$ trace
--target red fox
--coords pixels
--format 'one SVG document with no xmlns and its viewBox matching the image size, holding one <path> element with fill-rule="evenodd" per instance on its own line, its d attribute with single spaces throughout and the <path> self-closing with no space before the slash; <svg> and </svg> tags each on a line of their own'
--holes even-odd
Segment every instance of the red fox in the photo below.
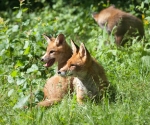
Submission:
<svg viewBox="0 0 150 125">
<path fill-rule="evenodd" d="M 86 97 L 86 96 L 96 100 L 101 98 L 103 95 L 104 90 L 109 86 L 109 83 L 105 74 L 104 68 L 100 65 L 93 59 L 83 43 L 81 43 L 80 48 L 72 41 L 71 42 L 73 53 L 72 57 L 68 60 L 65 66 L 58 71 L 58 74 L 64 76 L 68 74 L 72 74 L 73 76 L 78 78 L 80 80 L 76 85 L 77 101 L 80 103 L 82 103 Z"/>
<path fill-rule="evenodd" d="M 123 40 L 124 35 L 127 33 L 127 35 L 132 36 L 139 36 L 139 38 L 142 38 L 144 35 L 144 29 L 142 21 L 136 17 L 128 13 L 127 13 L 115 8 L 114 6 L 111 6 L 107 8 L 96 14 L 93 14 L 93 17 L 98 24 L 102 29 L 105 27 L 106 27 L 107 32 L 110 34 L 115 26 L 116 26 L 115 39 L 116 43 L 119 47 L 121 45 L 123 46 L 127 41 L 128 40 Z M 135 34 L 136 31 L 138 31 L 138 35 L 137 33 Z"/>
<path fill-rule="evenodd" d="M 53 105 L 53 104 L 58 102 L 61 101 L 64 96 L 65 95 L 69 92 L 71 92 L 73 91 L 73 87 L 72 82 L 73 78 L 69 77 L 62 77 L 59 75 L 55 74 L 55 75 L 48 79 L 46 84 L 45 85 L 43 90 L 44 94 L 44 100 L 38 103 L 38 106 L 42 106 L 47 107 Z M 48 36 L 44 35 L 44 37 L 48 43 L 48 45 L 47 50 L 45 54 L 41 59 L 42 61 L 46 63 L 44 66 L 49 67 L 53 65 L 56 61 L 58 64 L 58 70 L 64 66 L 69 58 L 71 57 L 72 53 L 71 47 L 66 43 L 65 38 L 63 34 L 61 34 L 56 37 L 58 38 L 49 38 Z"/>
</svg>

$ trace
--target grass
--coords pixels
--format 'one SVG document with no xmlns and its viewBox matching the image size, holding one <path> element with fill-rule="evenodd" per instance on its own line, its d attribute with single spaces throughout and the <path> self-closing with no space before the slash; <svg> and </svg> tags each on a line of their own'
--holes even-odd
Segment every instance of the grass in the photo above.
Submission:
<svg viewBox="0 0 150 125">
<path fill-rule="evenodd" d="M 2 16 L 0 20 L 0 41 L 0 85 L 0 125 L 42 125 L 46 124 L 53 125 L 134 125 L 150 125 L 150 83 L 149 85 L 150 77 L 150 62 L 149 49 L 143 48 L 143 41 L 137 42 L 137 40 L 133 38 L 135 42 L 132 46 L 117 48 L 113 43 L 114 41 L 113 36 L 108 37 L 107 33 L 99 28 L 92 18 L 89 11 L 79 7 L 73 8 L 68 5 L 64 8 L 61 7 L 60 0 L 52 9 L 47 6 L 41 11 L 28 13 L 26 8 L 21 8 L 17 9 L 9 15 L 9 12 L 1 12 Z M 69 44 L 70 39 L 72 39 L 76 42 L 84 42 L 86 46 L 94 58 L 99 61 L 99 63 L 103 65 L 106 71 L 109 80 L 112 85 L 116 87 L 116 97 L 115 101 L 111 101 L 107 98 L 104 98 L 100 103 L 96 103 L 88 101 L 81 105 L 77 104 L 75 95 L 72 96 L 68 95 L 59 103 L 47 109 L 43 108 L 37 108 L 36 106 L 30 107 L 30 105 L 34 105 L 43 98 L 41 91 L 47 79 L 53 75 L 56 68 L 56 65 L 48 69 L 44 68 L 40 58 L 46 50 L 47 43 L 45 41 L 42 37 L 43 32 L 56 36 L 60 33 L 64 33 Z M 145 30 L 146 38 L 149 44 L 149 35 L 148 26 L 145 24 Z M 113 44 L 106 45 L 103 43 L 108 40 Z M 94 11 L 95 8 L 89 7 L 90 11 Z M 29 107 L 25 107 L 27 104 Z"/>
</svg>

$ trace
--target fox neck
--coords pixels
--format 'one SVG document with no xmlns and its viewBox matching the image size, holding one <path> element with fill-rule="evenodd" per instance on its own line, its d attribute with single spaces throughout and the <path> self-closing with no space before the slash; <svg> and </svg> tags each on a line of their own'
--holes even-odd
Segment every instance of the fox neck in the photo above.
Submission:
<svg viewBox="0 0 150 125">
<path fill-rule="evenodd" d="M 84 70 L 80 71 L 80 72 L 77 77 L 78 77 L 78 78 L 89 92 L 91 92 L 92 96 L 94 96 L 98 94 L 99 92 L 100 89 L 101 91 L 101 86 L 100 79 L 102 78 L 99 78 L 99 74 L 97 70 L 100 67 L 97 67 L 97 63 L 95 62 L 93 61 L 95 60 L 88 60 L 91 62 L 85 62 L 89 64 L 88 65 L 87 68 L 86 66 Z"/>
<path fill-rule="evenodd" d="M 90 70 L 93 66 L 92 62 L 93 64 L 93 62 L 92 58 L 88 56 L 88 59 L 87 57 L 86 61 L 84 65 L 84 69 L 83 69 L 80 71 L 79 72 L 77 76 L 83 83 L 87 83 L 85 82 L 90 81 L 90 79 L 92 76 L 92 74 Z"/>
<path fill-rule="evenodd" d="M 66 47 L 65 47 L 63 52 L 61 53 L 61 57 L 58 61 L 58 70 L 59 70 L 66 64 L 68 60 L 72 55 L 72 50 L 69 45 L 66 44 Z"/>
<path fill-rule="evenodd" d="M 83 72 L 82 75 L 79 76 L 79 78 L 83 83 L 84 84 L 97 84 L 95 85 L 105 84 L 105 86 L 108 86 L 108 82 L 106 77 L 105 72 L 102 66 L 97 63 L 94 59 L 91 59 L 91 60 L 87 68 L 86 67 L 86 71 Z"/>
</svg>

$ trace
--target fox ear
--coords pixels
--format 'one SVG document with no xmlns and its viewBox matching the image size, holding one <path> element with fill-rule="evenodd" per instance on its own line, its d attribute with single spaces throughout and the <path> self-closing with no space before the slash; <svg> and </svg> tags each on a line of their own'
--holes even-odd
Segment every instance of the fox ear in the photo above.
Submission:
<svg viewBox="0 0 150 125">
<path fill-rule="evenodd" d="M 44 34 L 43 35 L 43 36 L 49 44 L 50 41 L 51 43 L 51 41 L 50 37 Z"/>
<path fill-rule="evenodd" d="M 55 42 L 57 46 L 64 44 L 62 43 L 65 42 L 65 38 L 63 34 L 59 34 L 56 39 Z"/>
<path fill-rule="evenodd" d="M 98 20 L 98 13 L 93 13 L 92 16 L 97 23 Z"/>
<path fill-rule="evenodd" d="M 115 6 L 116 5 L 112 4 L 108 7 L 111 8 L 115 8 Z"/>
<path fill-rule="evenodd" d="M 75 44 L 73 40 L 71 40 L 71 44 L 73 53 L 77 53 L 79 49 L 79 47 Z"/>
<path fill-rule="evenodd" d="M 79 54 L 81 58 L 87 57 L 87 51 L 85 45 L 82 43 L 81 43 L 79 51 Z"/>
</svg>

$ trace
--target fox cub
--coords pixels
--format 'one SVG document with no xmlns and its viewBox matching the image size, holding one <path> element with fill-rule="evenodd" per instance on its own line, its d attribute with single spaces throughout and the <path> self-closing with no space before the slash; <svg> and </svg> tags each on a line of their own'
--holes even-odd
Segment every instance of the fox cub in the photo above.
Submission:
<svg viewBox="0 0 150 125">
<path fill-rule="evenodd" d="M 115 8 L 114 6 L 111 6 L 103 10 L 96 14 L 93 14 L 93 17 L 98 24 L 102 29 L 105 27 L 106 27 L 107 32 L 110 34 L 115 26 L 116 26 L 115 37 L 116 44 L 119 46 L 121 45 L 123 46 L 127 41 L 127 39 L 123 40 L 124 35 L 126 34 L 130 36 L 139 36 L 139 40 L 140 39 L 144 36 L 144 29 L 142 21 L 136 17 L 128 13 L 127 13 Z M 138 33 L 135 32 L 138 31 Z"/>
<path fill-rule="evenodd" d="M 73 53 L 72 57 L 68 60 L 65 66 L 58 71 L 58 75 L 59 74 L 62 76 L 64 76 L 68 74 L 72 75 L 78 78 L 79 80 L 76 85 L 77 101 L 80 103 L 82 103 L 85 98 L 88 97 L 89 97 L 96 100 L 99 99 L 101 99 L 105 90 L 109 85 L 109 83 L 105 74 L 104 68 L 100 65 L 93 59 L 83 43 L 81 43 L 80 48 L 72 41 L 71 42 Z"/>
<path fill-rule="evenodd" d="M 62 77 L 59 75 L 55 74 L 55 75 L 48 79 L 45 85 L 43 90 L 44 94 L 44 100 L 38 103 L 38 107 L 39 106 L 47 107 L 52 105 L 55 103 L 59 102 L 63 99 L 65 95 L 73 91 L 73 83 L 72 85 L 73 78 L 69 77 Z M 47 49 L 45 55 L 41 58 L 41 62 L 42 61 L 46 63 L 44 66 L 49 67 L 53 65 L 53 64 L 57 62 L 58 64 L 58 70 L 64 66 L 69 58 L 71 57 L 72 53 L 71 47 L 69 46 L 65 40 L 65 38 L 63 34 L 59 34 L 56 38 L 49 38 L 48 36 L 44 35 L 44 37 L 48 43 Z"/>
</svg>

